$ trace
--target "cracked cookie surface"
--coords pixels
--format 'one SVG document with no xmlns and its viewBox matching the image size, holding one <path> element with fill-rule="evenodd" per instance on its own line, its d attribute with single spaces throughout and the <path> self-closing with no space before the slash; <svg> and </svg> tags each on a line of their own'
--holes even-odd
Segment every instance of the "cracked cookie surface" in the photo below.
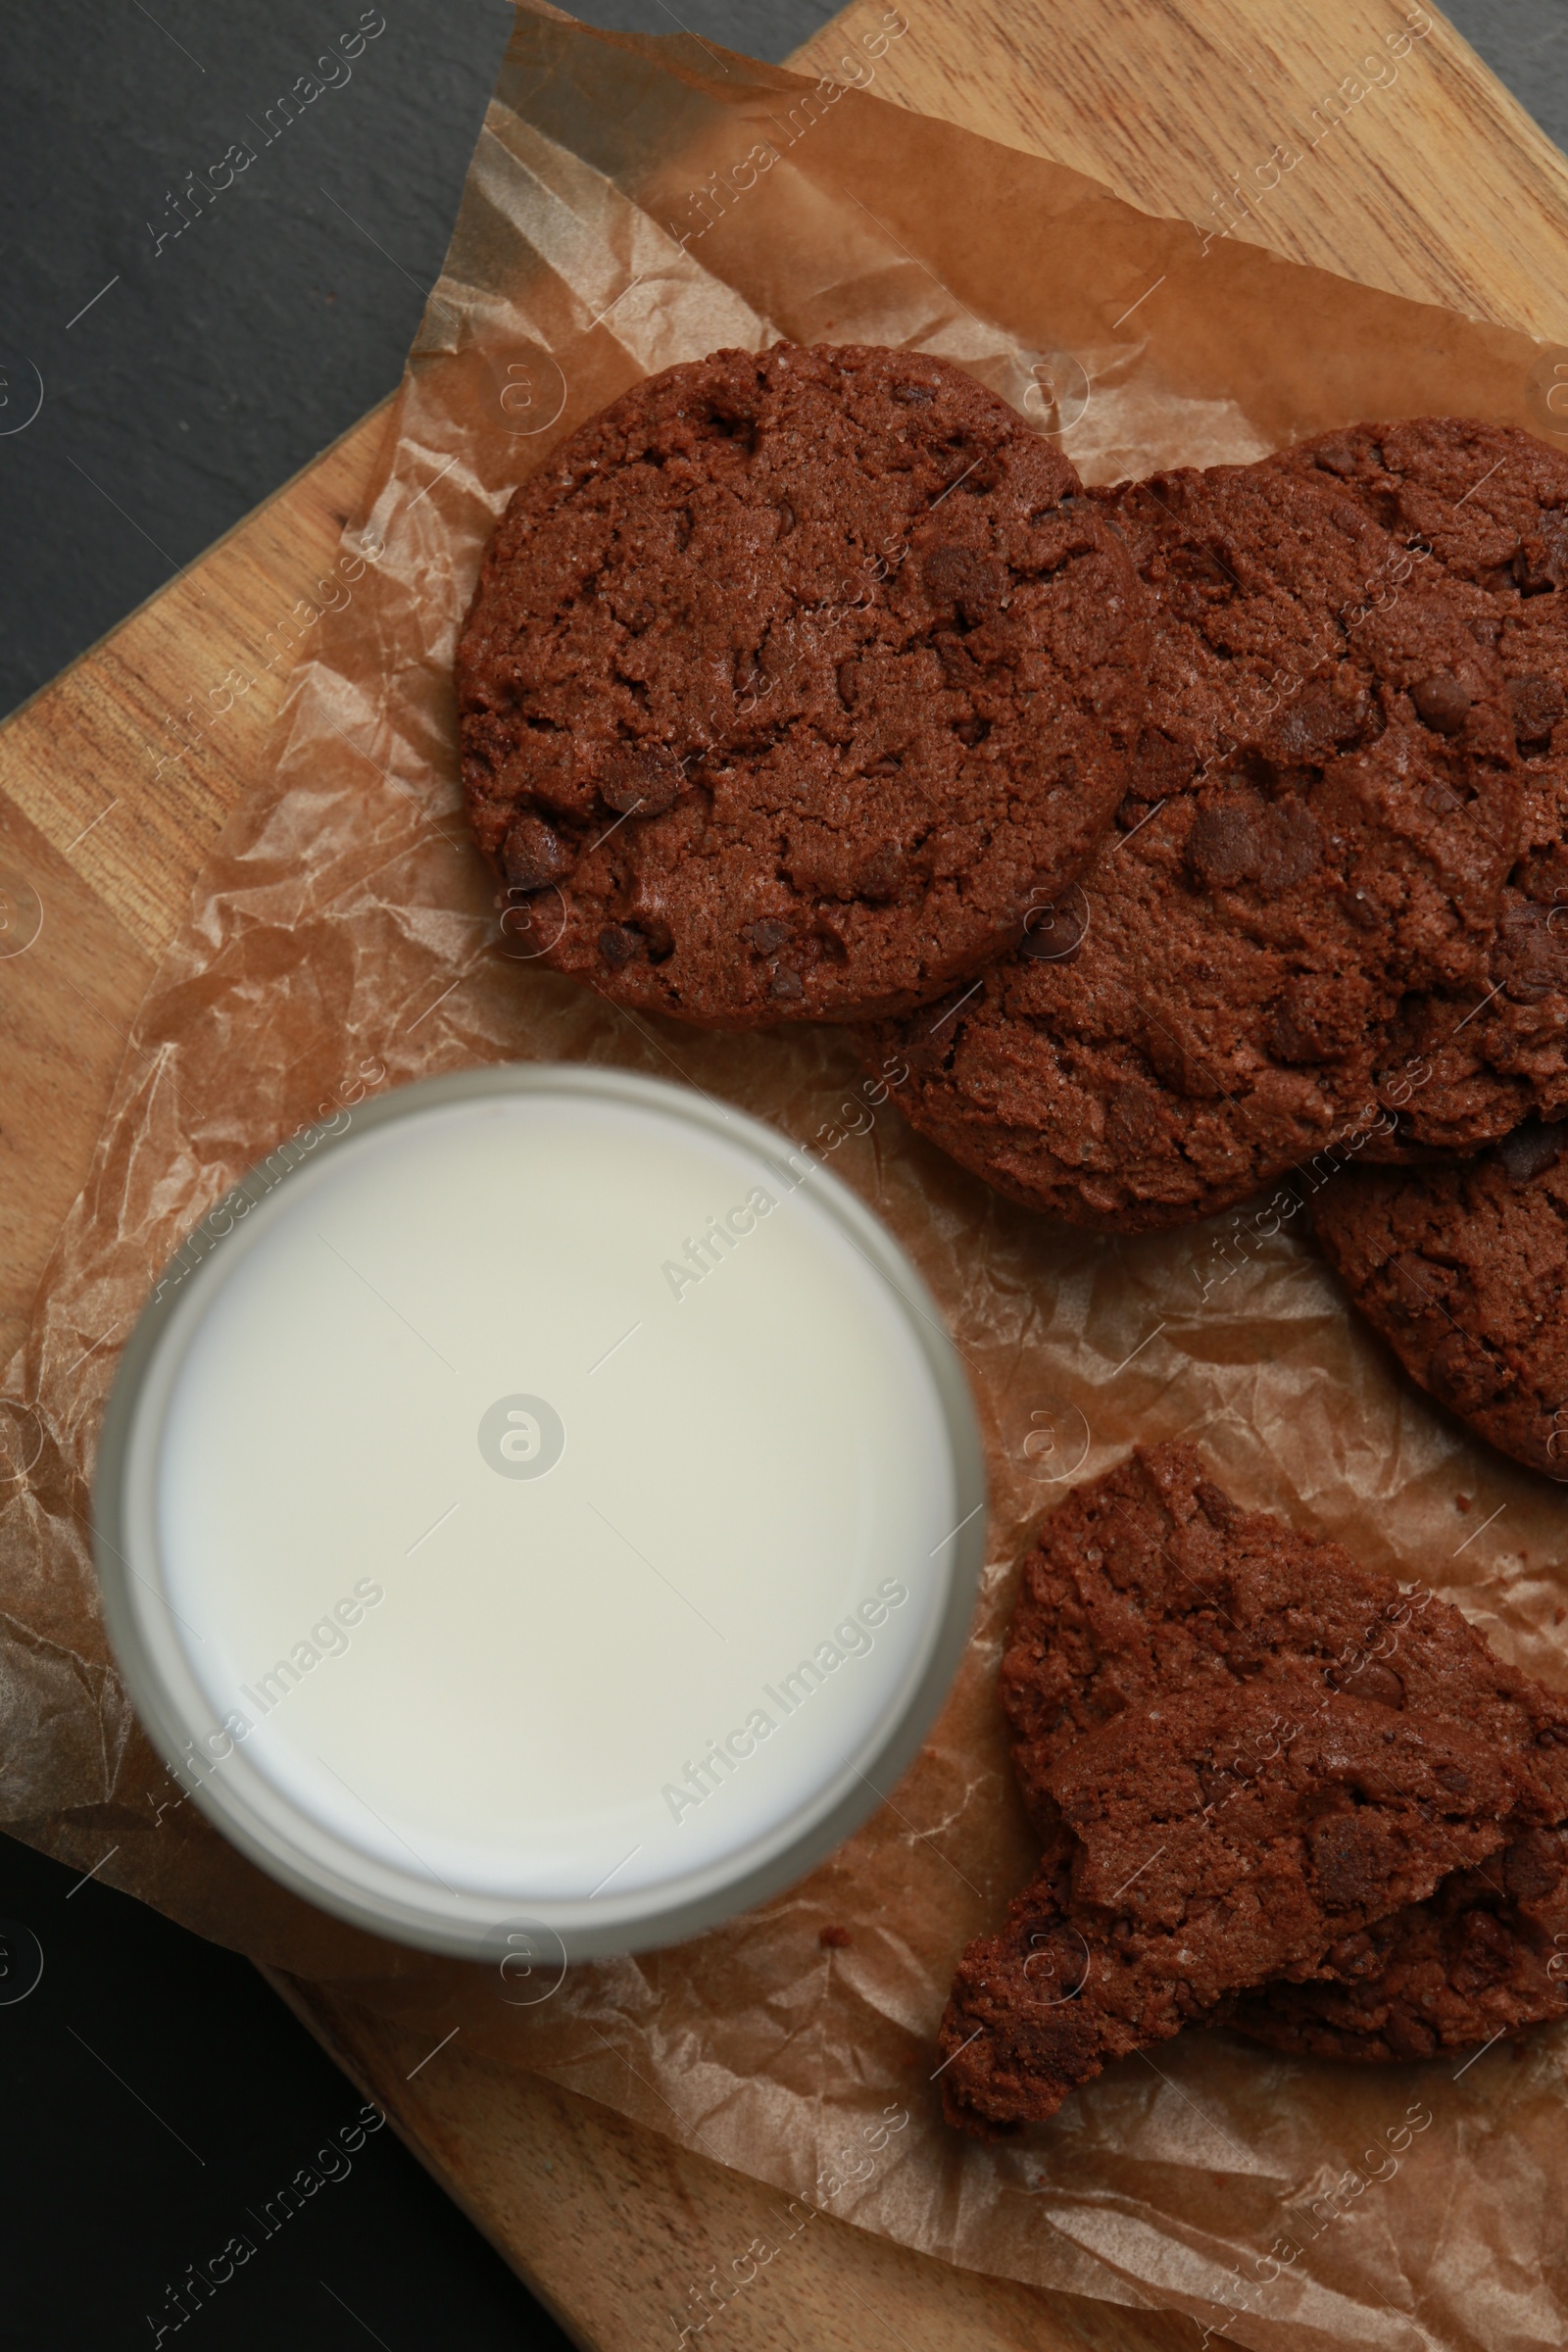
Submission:
<svg viewBox="0 0 1568 2352">
<path fill-rule="evenodd" d="M 1012 1905 L 1003 1934 L 974 1943 L 961 1959 L 941 2032 L 948 2119 L 983 2133 L 1046 2117 L 1109 2061 L 1167 2038 L 1187 2024 L 1221 2022 L 1236 1994 L 1263 1982 L 1309 1978 L 1330 1945 L 1355 1936 L 1397 1905 L 1419 1902 L 1454 1870 L 1481 1865 L 1540 1821 L 1543 1797 L 1515 1753 L 1491 1747 L 1468 1722 L 1428 1712 L 1396 1715 L 1374 1700 L 1350 1697 L 1296 1662 L 1257 1684 L 1194 1682 L 1118 1715 L 1065 1748 L 1044 1777 L 1057 1822 L 1037 1880 Z M 1068 1998 L 1037 1963 L 1043 1949 L 1059 1969 L 1064 1936 L 1074 1931 L 1084 1943 L 1084 1974 Z"/>
<path fill-rule="evenodd" d="M 566 440 L 514 497 L 485 556 L 456 662 L 466 793 L 473 834 L 514 902 L 504 921 L 553 967 L 580 976 L 616 1002 L 721 1028 L 899 1011 L 924 1002 L 1018 941 L 1030 904 L 1071 883 L 1125 792 L 1125 749 L 1148 671 L 1148 603 L 1126 550 L 1062 457 L 997 397 L 955 365 L 913 351 L 780 345 L 762 354 L 725 351 L 644 381 Z"/>
<path fill-rule="evenodd" d="M 1286 1684 L 1338 1689 L 1401 1720 L 1462 1719 L 1493 1752 L 1514 1754 L 1543 1795 L 1542 1819 L 1505 1839 L 1485 1867 L 1455 1871 L 1426 1898 L 1336 1935 L 1305 1981 L 1269 1980 L 1238 1994 L 1224 2022 L 1272 2046 L 1359 2061 L 1418 2058 L 1564 2014 L 1568 1981 L 1555 1938 L 1568 1925 L 1568 1699 L 1498 1659 L 1459 1612 L 1422 1588 L 1408 1593 L 1364 1569 L 1337 1543 L 1303 1534 L 1268 1512 L 1243 1510 L 1210 1480 L 1194 1448 L 1170 1443 L 1139 1450 L 1063 1500 L 1025 1560 L 1000 1679 L 1019 1787 L 1048 1849 L 1061 1836 L 1052 1775 L 1076 1743 L 1165 1693 L 1191 1687 L 1249 1690 L 1280 1717 L 1304 1711 L 1279 1694 Z"/>
<path fill-rule="evenodd" d="M 1424 1589 L 1410 1593 L 1363 1567 L 1339 1543 L 1300 1532 L 1272 1513 L 1242 1508 L 1209 1477 L 1196 1449 L 1174 1441 L 1135 1450 L 1101 1477 L 1074 1489 L 1045 1521 L 1023 1565 L 999 1681 L 1019 1787 L 1040 1827 L 1054 1818 L 1044 1792 L 1046 1775 L 1069 1745 L 1123 1711 L 1192 1681 L 1265 1683 L 1276 1669 L 1299 1664 L 1392 1709 L 1469 1717 L 1494 1744 L 1520 1747 L 1568 1812 L 1568 1696 L 1548 1690 L 1495 1655 L 1461 1612 Z"/>
</svg>

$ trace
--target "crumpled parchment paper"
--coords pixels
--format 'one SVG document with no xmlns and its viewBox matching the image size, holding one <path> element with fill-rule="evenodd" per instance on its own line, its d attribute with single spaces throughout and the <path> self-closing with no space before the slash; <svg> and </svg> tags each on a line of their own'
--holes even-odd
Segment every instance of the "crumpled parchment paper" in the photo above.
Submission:
<svg viewBox="0 0 1568 2352">
<path fill-rule="evenodd" d="M 878 102 L 877 61 L 917 29 L 878 4 L 846 19 L 839 80 L 815 86 L 687 40 L 644 44 L 523 11 L 474 157 L 450 256 L 419 331 L 368 510 L 350 523 L 262 772 L 219 842 L 136 1022 L 87 1186 L 66 1222 L 0 1405 L 0 1819 L 45 1848 L 132 1891 L 217 1939 L 564 2082 L 835 2214 L 955 2262 L 1123 2303 L 1173 2306 L 1244 2345 L 1519 2348 L 1560 2344 L 1568 2040 L 1560 2030 L 1429 2066 L 1361 2070 L 1286 2059 L 1200 2032 L 1112 2069 L 1045 2127 L 996 2150 L 960 2140 L 939 2122 L 931 2043 L 954 1959 L 1023 1880 L 1033 1852 L 1007 1775 L 993 1684 L 1022 1533 L 1074 1477 L 1098 1474 L 1136 1438 L 1192 1437 L 1236 1494 L 1344 1538 L 1365 1562 L 1458 1599 L 1503 1653 L 1551 1681 L 1565 1676 L 1564 1494 L 1473 1444 L 1403 1383 L 1345 1306 L 1295 1217 L 1250 1214 L 1125 1241 L 1058 1228 L 1005 1204 L 912 1134 L 831 1030 L 713 1037 L 623 1014 L 526 960 L 466 840 L 457 783 L 451 656 L 483 543 L 514 485 L 565 432 L 641 374 L 723 344 L 823 338 L 904 343 L 959 359 L 1065 443 L 1089 478 L 1248 457 L 1356 417 L 1458 410 L 1549 430 L 1550 362 L 1530 342 L 1135 212 L 1081 176 Z M 991 1447 L 990 1563 L 971 1650 L 933 1739 L 876 1818 L 803 1886 L 685 1948 L 560 1971 L 544 1948 L 507 1975 L 396 1949 L 313 1911 L 242 1862 L 190 1801 L 191 1759 L 155 1757 L 135 1727 L 100 1631 L 86 1527 L 95 1441 L 119 1348 L 166 1259 L 249 1165 L 310 1120 L 347 1117 L 370 1090 L 479 1061 L 558 1056 L 606 1059 L 700 1085 L 775 1123 L 873 1201 L 923 1268 L 972 1375 Z M 757 2264 L 736 2246 L 729 2295 Z"/>
</svg>

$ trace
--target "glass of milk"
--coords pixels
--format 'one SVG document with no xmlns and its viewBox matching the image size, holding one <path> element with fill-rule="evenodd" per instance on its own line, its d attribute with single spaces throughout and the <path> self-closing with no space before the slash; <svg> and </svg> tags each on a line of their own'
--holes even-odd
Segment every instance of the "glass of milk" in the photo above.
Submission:
<svg viewBox="0 0 1568 2352">
<path fill-rule="evenodd" d="M 933 1301 L 895 1241 L 850 1190 L 774 1131 L 697 1092 L 601 1067 L 543 1064 L 482 1069 L 395 1090 L 280 1148 L 206 1219 L 162 1279 L 126 1348 L 104 1427 L 94 1499 L 96 1555 L 111 1640 L 148 1734 L 219 1827 L 262 1868 L 321 1906 L 402 1942 L 460 1955 L 565 1959 L 645 1948 L 690 1936 L 797 1880 L 875 1808 L 934 1719 L 967 1638 L 985 1537 L 985 1478 L 971 1396 Z"/>
</svg>

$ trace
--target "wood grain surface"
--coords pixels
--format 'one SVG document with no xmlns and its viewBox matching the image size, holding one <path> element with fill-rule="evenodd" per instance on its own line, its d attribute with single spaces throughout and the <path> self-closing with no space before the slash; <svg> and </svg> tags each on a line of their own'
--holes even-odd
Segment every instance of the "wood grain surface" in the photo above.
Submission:
<svg viewBox="0 0 1568 2352">
<path fill-rule="evenodd" d="M 681 2329 L 714 2315 L 689 2341 L 724 2352 L 1193 2352 L 1194 2323 L 1071 2296 L 1048 2295 L 923 2257 L 786 2199 L 731 2169 L 687 2151 L 592 2101 L 463 2054 L 458 2042 L 425 2065 L 429 2043 L 318 1987 L 263 1972 L 349 2076 L 389 2114 L 436 2178 L 516 2266 L 565 2328 L 586 2346 L 675 2352 Z M 735 2285 L 733 2264 L 760 2238 L 770 2256 L 744 2289 Z M 714 2273 L 732 2281 L 729 2307 L 704 2295 Z"/>
<path fill-rule="evenodd" d="M 911 31 L 880 61 L 875 93 L 1091 173 L 1143 211 L 1182 218 L 1414 299 L 1432 301 L 1551 340 L 1568 340 L 1568 163 L 1444 18 L 1408 0 L 900 0 Z M 849 9 L 796 60 L 828 72 L 845 44 L 834 31 L 859 13 Z"/>
<path fill-rule="evenodd" d="M 365 485 L 392 405 L 389 399 L 0 726 L 0 1018 L 6 1076 L 0 1102 L 0 1191 L 9 1211 L 0 1235 L 0 1362 L 20 1341 L 52 1240 L 84 1177 L 136 1007 L 177 924 L 203 858 L 254 771 L 294 659 L 311 647 L 295 610 L 337 554 L 341 531 Z M 220 715 L 213 694 L 238 666 L 253 683 Z M 4 953 L 41 915 L 41 927 L 24 953 Z"/>
<path fill-rule="evenodd" d="M 1568 166 L 1441 17 L 1396 0 L 902 0 L 910 32 L 885 58 L 877 94 L 1091 172 L 1144 210 L 1185 218 L 1380 286 L 1568 343 Z M 6 1041 L 0 1181 L 13 1213 L 0 1240 L 0 1347 L 20 1338 L 53 1236 L 83 1176 L 134 1010 L 218 829 L 254 774 L 291 662 L 310 647 L 298 614 L 355 508 L 386 420 L 379 409 L 0 727 L 0 1014 Z M 760 2236 L 776 2254 L 704 2329 L 718 2352 L 821 2352 L 893 2343 L 908 2352 L 1191 2350 L 1192 2322 L 1041 2292 L 946 2267 L 822 2216 L 791 2221 L 776 2193 L 585 2100 L 467 2056 L 456 2045 L 426 2067 L 417 2040 L 318 1987 L 273 1975 L 274 1986 L 582 2345 L 612 2352 L 672 2342 L 703 2307 L 704 2282 Z M 865 12 L 862 0 L 801 52 L 802 68 L 828 74 Z M 233 669 L 255 681 L 215 716 Z"/>
</svg>

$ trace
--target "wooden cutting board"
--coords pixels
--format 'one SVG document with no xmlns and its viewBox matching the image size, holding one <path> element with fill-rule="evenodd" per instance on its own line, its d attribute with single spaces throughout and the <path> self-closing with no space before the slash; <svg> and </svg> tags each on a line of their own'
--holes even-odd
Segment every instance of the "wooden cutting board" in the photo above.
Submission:
<svg viewBox="0 0 1568 2352">
<path fill-rule="evenodd" d="M 1396 0 L 901 0 L 910 29 L 882 59 L 876 93 L 1090 172 L 1147 211 L 1185 217 L 1374 284 L 1568 344 L 1568 165 L 1440 16 Z M 334 553 L 387 420 L 385 403 L 0 728 L 0 1016 L 8 1043 L 0 1123 L 0 1191 L 13 1214 L 0 1240 L 0 1349 L 19 1340 L 57 1226 L 82 1181 L 135 1007 L 178 921 L 202 857 L 251 777 L 286 678 L 263 650 Z M 784 2245 L 776 2194 L 586 2100 L 466 2055 L 457 2043 L 429 2064 L 419 2041 L 314 1984 L 273 1976 L 277 1990 L 349 2074 L 376 2098 L 434 2175 L 584 2345 L 611 2352 L 674 2342 L 706 2281 L 759 2235 L 781 2251 L 706 2329 L 720 2351 L 804 2352 L 893 2343 L 916 2352 L 1020 2352 L 1021 2347 L 1191 2348 L 1192 2322 L 1031 2290 L 942 2265 L 822 2216 Z M 882 18 L 884 0 L 858 0 L 799 54 L 802 69 L 830 74 L 848 43 Z M 1421 30 L 1391 81 L 1386 34 Z M 218 716 L 231 666 L 257 682 Z M 1278 146 L 1300 160 L 1262 199 Z"/>
</svg>

